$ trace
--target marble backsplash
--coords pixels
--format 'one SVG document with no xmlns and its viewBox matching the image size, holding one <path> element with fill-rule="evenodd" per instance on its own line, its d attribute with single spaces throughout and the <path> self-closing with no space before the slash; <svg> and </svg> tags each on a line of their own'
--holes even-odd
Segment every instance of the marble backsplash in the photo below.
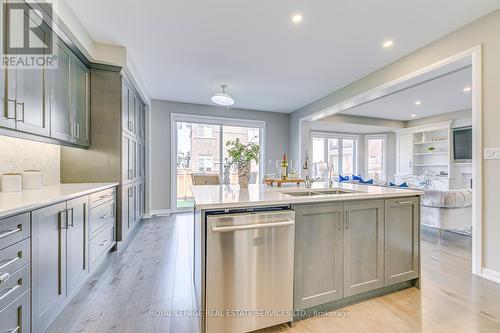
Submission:
<svg viewBox="0 0 500 333">
<path fill-rule="evenodd" d="M 41 170 L 43 175 L 43 185 L 49 185 L 58 184 L 60 181 L 60 146 L 56 145 L 9 137 L 0 135 L 0 175 L 11 172 L 21 172 L 25 170 L 32 170 L 34 169 Z"/>
</svg>

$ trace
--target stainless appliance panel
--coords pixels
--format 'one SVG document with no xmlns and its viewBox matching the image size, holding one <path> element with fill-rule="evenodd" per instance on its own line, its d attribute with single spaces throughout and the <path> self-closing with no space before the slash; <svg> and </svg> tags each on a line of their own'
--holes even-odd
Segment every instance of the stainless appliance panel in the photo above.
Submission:
<svg viewBox="0 0 500 333">
<path fill-rule="evenodd" d="M 206 333 L 230 333 L 247 332 L 292 321 L 293 301 L 294 227 L 294 212 L 290 210 L 275 212 L 263 212 L 208 216 L 207 221 L 206 303 Z"/>
</svg>

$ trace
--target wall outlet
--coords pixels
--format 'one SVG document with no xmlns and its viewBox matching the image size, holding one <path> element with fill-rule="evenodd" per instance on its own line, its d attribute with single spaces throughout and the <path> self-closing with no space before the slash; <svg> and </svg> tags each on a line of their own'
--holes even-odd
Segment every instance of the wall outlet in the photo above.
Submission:
<svg viewBox="0 0 500 333">
<path fill-rule="evenodd" d="M 485 148 L 484 151 L 484 159 L 489 160 L 500 159 L 500 148 L 496 147 L 497 148 Z"/>
</svg>

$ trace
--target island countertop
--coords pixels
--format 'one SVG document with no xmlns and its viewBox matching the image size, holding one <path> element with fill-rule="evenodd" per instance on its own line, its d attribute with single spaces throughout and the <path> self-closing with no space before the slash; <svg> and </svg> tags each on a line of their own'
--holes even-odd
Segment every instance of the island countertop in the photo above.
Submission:
<svg viewBox="0 0 500 333">
<path fill-rule="evenodd" d="M 73 199 L 82 196 L 111 188 L 120 185 L 117 183 L 68 183 L 46 186 L 39 190 L 25 190 L 18 192 L 0 193 L 0 218 L 6 217 L 24 212 L 29 211 L 53 204 Z"/>
<path fill-rule="evenodd" d="M 219 209 L 245 207 L 252 207 L 266 205 L 270 205 L 327 202 L 366 199 L 389 198 L 415 196 L 421 195 L 423 191 L 405 188 L 396 188 L 377 186 L 362 185 L 347 183 L 333 183 L 332 187 L 325 186 L 325 183 L 313 183 L 312 188 L 306 188 L 302 186 L 273 187 L 261 184 L 250 184 L 248 188 L 240 188 L 239 185 L 201 185 L 193 186 L 193 192 L 196 210 Z M 293 196 L 286 193 L 297 192 L 321 190 L 332 190 L 334 189 L 353 191 L 349 193 L 335 194 L 325 194 L 310 196 Z"/>
</svg>

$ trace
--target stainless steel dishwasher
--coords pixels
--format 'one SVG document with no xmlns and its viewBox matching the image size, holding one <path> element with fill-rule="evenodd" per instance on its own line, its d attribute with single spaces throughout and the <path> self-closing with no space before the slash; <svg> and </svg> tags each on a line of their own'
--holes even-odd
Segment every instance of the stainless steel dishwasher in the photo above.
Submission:
<svg viewBox="0 0 500 333">
<path fill-rule="evenodd" d="M 206 299 L 206 333 L 232 333 L 247 332 L 292 321 L 293 301 L 294 228 L 294 211 L 287 207 L 279 209 L 207 216 Z"/>
</svg>

